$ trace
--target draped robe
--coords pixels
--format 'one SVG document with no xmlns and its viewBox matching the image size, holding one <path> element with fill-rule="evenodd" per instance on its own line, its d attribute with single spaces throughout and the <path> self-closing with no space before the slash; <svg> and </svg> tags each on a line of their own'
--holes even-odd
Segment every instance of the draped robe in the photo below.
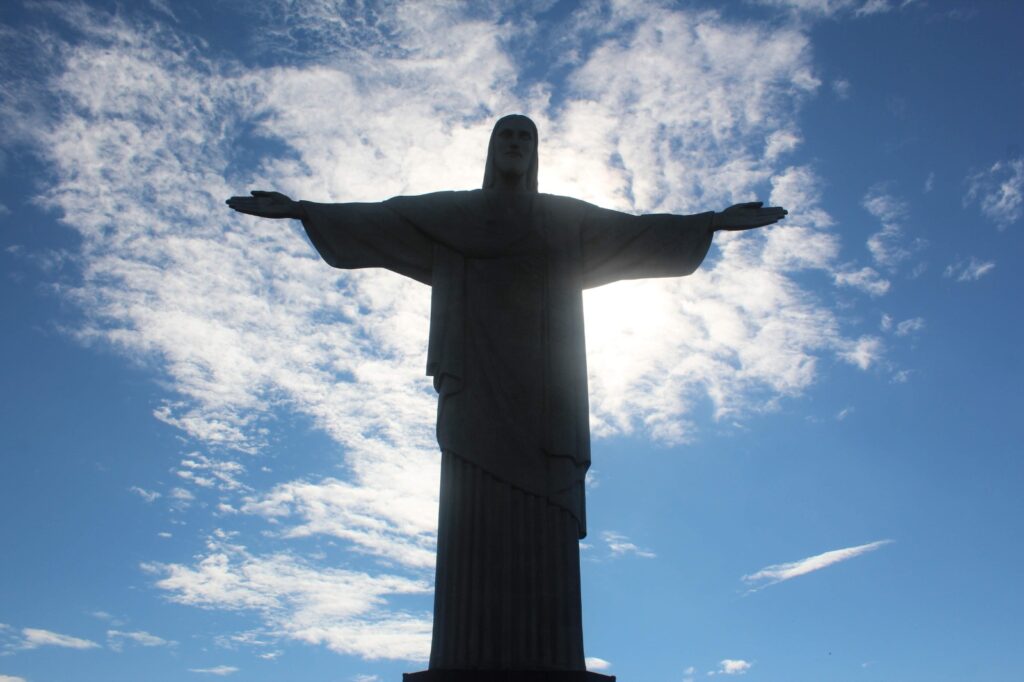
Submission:
<svg viewBox="0 0 1024 682">
<path fill-rule="evenodd" d="M 325 262 L 339 268 L 383 267 L 433 287 L 427 366 L 438 394 L 437 438 L 443 455 L 431 669 L 583 669 L 578 540 L 586 535 L 584 479 L 591 461 L 582 290 L 623 279 L 688 275 L 698 267 L 711 244 L 713 214 L 634 216 L 556 195 L 478 190 L 392 198 L 380 203 L 321 204 L 304 201 L 304 228 Z"/>
</svg>

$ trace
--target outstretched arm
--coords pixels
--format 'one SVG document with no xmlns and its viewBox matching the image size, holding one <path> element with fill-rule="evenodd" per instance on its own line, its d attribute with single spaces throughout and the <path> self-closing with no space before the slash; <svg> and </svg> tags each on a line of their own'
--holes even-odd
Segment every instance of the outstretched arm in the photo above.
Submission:
<svg viewBox="0 0 1024 682">
<path fill-rule="evenodd" d="M 387 202 L 326 204 L 306 201 L 295 201 L 278 191 L 251 191 L 251 196 L 235 196 L 225 201 L 230 208 L 242 213 L 264 218 L 279 219 L 289 218 L 301 220 L 313 245 L 327 263 L 334 267 L 348 269 L 372 267 L 383 267 L 426 284 L 431 284 L 434 243 L 416 229 L 415 225 L 390 208 Z"/>
<path fill-rule="evenodd" d="M 306 214 L 301 203 L 293 200 L 280 192 L 255 190 L 250 192 L 251 196 L 234 196 L 226 200 L 226 204 L 231 208 L 239 212 L 260 217 L 278 219 L 287 218 L 304 219 Z"/>
<path fill-rule="evenodd" d="M 733 205 L 721 212 L 715 212 L 712 224 L 712 231 L 724 230 L 729 231 L 742 231 L 770 225 L 782 219 L 787 215 L 788 211 L 781 207 L 763 207 L 762 202 L 749 202 Z"/>
</svg>

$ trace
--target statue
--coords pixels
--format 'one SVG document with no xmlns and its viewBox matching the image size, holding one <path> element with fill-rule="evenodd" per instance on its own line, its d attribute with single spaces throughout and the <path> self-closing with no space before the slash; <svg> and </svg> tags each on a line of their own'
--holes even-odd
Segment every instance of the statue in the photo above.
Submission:
<svg viewBox="0 0 1024 682">
<path fill-rule="evenodd" d="M 590 463 L 589 418 L 582 290 L 623 279 L 680 276 L 692 273 L 704 259 L 716 230 L 747 230 L 775 223 L 788 212 L 756 202 L 689 216 L 624 214 L 565 197 L 538 193 L 538 137 L 535 123 L 523 115 L 510 115 L 497 121 L 490 139 L 482 189 L 396 197 L 380 203 L 325 204 L 293 200 L 278 192 L 259 191 L 226 200 L 231 209 L 258 217 L 300 219 L 314 247 L 329 265 L 340 268 L 383 267 L 433 287 L 426 369 L 438 394 L 437 437 L 441 452 L 441 482 L 432 645 L 428 671 L 405 676 L 423 682 L 466 680 L 593 680 L 609 678 L 585 672 L 580 591 L 579 541 L 586 533 L 584 478 Z"/>
</svg>

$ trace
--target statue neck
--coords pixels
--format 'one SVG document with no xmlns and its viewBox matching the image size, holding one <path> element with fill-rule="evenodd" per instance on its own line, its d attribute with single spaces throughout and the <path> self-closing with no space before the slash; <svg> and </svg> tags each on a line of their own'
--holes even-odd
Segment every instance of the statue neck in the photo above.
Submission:
<svg viewBox="0 0 1024 682">
<path fill-rule="evenodd" d="M 517 193 L 529 191 L 525 174 L 506 173 L 498 172 L 496 175 L 496 181 L 493 186 L 493 189 L 505 192 L 513 192 Z"/>
</svg>

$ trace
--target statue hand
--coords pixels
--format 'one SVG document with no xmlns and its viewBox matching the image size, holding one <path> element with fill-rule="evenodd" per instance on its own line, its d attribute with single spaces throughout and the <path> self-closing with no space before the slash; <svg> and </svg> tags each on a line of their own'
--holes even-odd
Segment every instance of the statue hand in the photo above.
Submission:
<svg viewBox="0 0 1024 682">
<path fill-rule="evenodd" d="M 746 230 L 770 225 L 782 219 L 787 215 L 788 211 L 781 207 L 770 207 L 764 208 L 762 202 L 750 202 L 733 205 L 723 211 L 715 213 L 713 223 L 713 231 L 723 230 L 732 231 Z"/>
<path fill-rule="evenodd" d="M 227 199 L 225 203 L 232 209 L 243 213 L 260 217 L 277 219 L 284 218 L 293 218 L 300 219 L 304 216 L 301 205 L 280 192 L 255 190 L 250 192 L 251 196 L 235 196 Z"/>
</svg>

